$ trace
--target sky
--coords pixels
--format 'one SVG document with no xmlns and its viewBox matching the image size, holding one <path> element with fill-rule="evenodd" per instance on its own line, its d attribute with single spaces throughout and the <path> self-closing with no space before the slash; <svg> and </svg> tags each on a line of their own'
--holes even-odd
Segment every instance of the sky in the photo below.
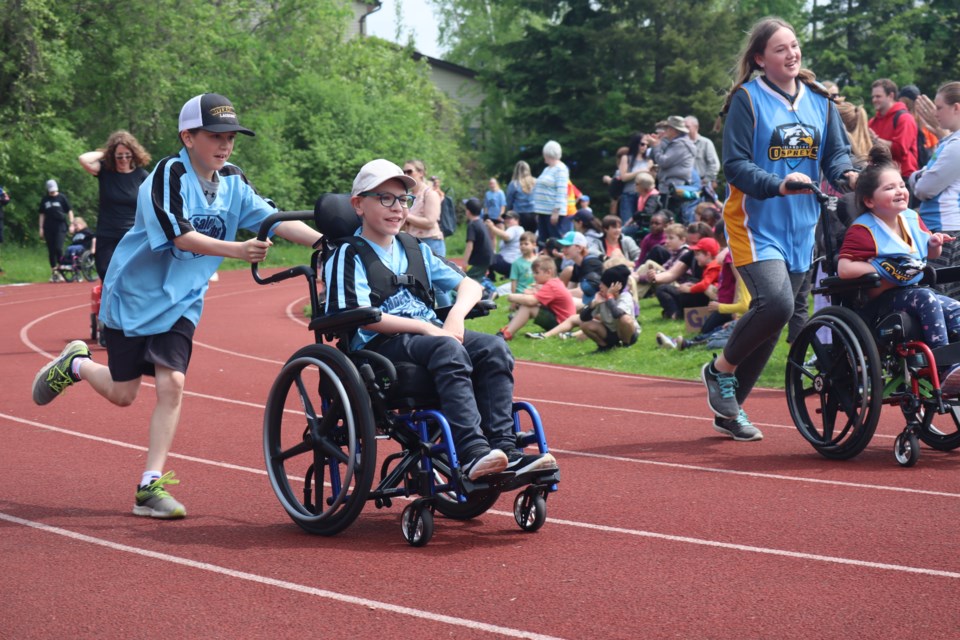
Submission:
<svg viewBox="0 0 960 640">
<path fill-rule="evenodd" d="M 382 0 L 382 8 L 375 13 L 368 16 L 367 21 L 368 33 L 390 41 L 397 41 L 396 34 L 396 5 L 400 3 L 403 27 L 403 31 L 399 43 L 406 44 L 409 33 L 413 32 L 416 49 L 422 53 L 432 57 L 442 58 L 442 52 L 437 44 L 438 30 L 431 8 L 427 0 Z"/>
</svg>

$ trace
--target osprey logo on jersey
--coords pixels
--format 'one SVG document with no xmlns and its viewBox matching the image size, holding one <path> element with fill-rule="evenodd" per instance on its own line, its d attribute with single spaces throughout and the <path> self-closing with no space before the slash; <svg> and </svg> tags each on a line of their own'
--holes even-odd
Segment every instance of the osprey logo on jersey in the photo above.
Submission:
<svg viewBox="0 0 960 640">
<path fill-rule="evenodd" d="M 816 127 L 799 123 L 778 126 L 774 131 L 769 147 L 768 156 L 770 160 L 785 160 L 791 169 L 796 168 L 805 159 L 817 160 L 820 144 L 820 132 Z"/>
</svg>

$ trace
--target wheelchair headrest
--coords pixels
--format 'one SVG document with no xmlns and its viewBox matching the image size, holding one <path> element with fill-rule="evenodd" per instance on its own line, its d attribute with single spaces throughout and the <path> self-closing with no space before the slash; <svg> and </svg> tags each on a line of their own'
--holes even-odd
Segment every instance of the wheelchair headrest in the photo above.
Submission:
<svg viewBox="0 0 960 640">
<path fill-rule="evenodd" d="M 314 219 L 317 230 L 331 240 L 352 236 L 361 225 L 361 220 L 350 203 L 350 194 L 325 193 L 317 200 L 314 210 Z"/>
</svg>

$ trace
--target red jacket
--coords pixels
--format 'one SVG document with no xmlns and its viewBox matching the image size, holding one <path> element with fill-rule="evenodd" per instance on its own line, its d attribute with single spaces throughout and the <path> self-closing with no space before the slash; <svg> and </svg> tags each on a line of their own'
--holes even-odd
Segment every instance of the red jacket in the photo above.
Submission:
<svg viewBox="0 0 960 640">
<path fill-rule="evenodd" d="M 693 284 L 690 289 L 690 293 L 705 293 L 710 286 L 718 283 L 721 272 L 721 264 L 714 259 L 704 267 L 702 279 L 698 282 Z"/>
<path fill-rule="evenodd" d="M 906 108 L 905 104 L 898 101 L 893 104 L 886 114 L 881 116 L 879 113 L 869 120 L 869 128 L 882 139 L 892 142 L 891 153 L 894 161 L 900 165 L 901 174 L 905 179 L 918 169 L 917 138 L 918 131 L 916 121 Z M 897 122 L 896 131 L 893 126 L 896 112 L 902 112 L 896 118 Z"/>
</svg>

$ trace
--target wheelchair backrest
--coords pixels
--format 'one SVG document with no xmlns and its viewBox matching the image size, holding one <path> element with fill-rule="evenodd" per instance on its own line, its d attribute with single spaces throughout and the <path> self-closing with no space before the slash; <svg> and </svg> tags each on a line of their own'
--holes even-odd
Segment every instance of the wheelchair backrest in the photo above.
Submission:
<svg viewBox="0 0 960 640">
<path fill-rule="evenodd" d="M 361 225 L 361 219 L 357 214 L 350 202 L 351 195 L 347 194 L 327 193 L 320 196 L 314 206 L 314 220 L 317 230 L 332 242 L 345 237 L 352 236 Z"/>
</svg>

